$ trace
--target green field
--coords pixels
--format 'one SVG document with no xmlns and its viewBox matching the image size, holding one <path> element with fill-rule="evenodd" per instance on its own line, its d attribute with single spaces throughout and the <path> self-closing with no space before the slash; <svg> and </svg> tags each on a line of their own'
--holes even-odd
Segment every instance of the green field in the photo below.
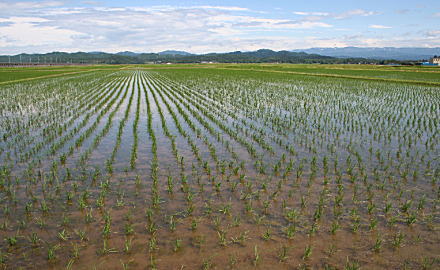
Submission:
<svg viewBox="0 0 440 270">
<path fill-rule="evenodd" d="M 105 69 L 109 70 L 118 69 L 122 67 L 116 66 L 94 66 L 90 66 L 67 66 L 29 67 L 0 68 L 0 84 L 14 83 L 31 79 L 53 77 L 83 72 L 90 72 L 96 70 L 101 70 Z"/>
<path fill-rule="evenodd" d="M 438 269 L 440 241 L 440 70 L 433 68 L 356 65 L 194 64 L 190 65 L 140 65 L 20 68 L 0 70 L 0 247 L 0 267 L 7 269 Z"/>
<path fill-rule="evenodd" d="M 100 65 L 78 66 L 59 66 L 43 67 L 21 68 L 6 68 L 0 69 L 0 83 L 7 83 L 13 81 L 41 77 L 62 75 L 67 73 L 93 71 L 94 70 L 111 70 L 141 68 L 142 69 L 168 69 L 207 68 L 222 69 L 263 71 L 277 73 L 304 75 L 342 77 L 358 79 L 373 79 L 390 81 L 440 85 L 440 68 L 434 67 L 398 66 L 354 65 L 329 65 L 307 64 L 175 64 L 171 65 Z"/>
<path fill-rule="evenodd" d="M 353 77 L 394 80 L 430 82 L 440 83 L 440 69 L 430 68 L 417 68 L 411 67 L 396 69 L 396 67 L 375 66 L 359 65 L 359 67 L 355 65 L 284 65 L 256 65 L 253 64 L 249 65 L 235 65 L 225 66 L 225 68 L 249 69 L 258 70 L 280 72 L 305 73 L 319 75 L 328 75 Z"/>
</svg>

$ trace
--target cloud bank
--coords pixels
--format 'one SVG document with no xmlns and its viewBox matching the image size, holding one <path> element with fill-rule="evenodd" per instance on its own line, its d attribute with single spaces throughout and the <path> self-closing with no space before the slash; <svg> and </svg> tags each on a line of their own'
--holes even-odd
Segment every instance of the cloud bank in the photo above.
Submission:
<svg viewBox="0 0 440 270">
<path fill-rule="evenodd" d="M 128 50 L 138 52 L 156 52 L 168 49 L 184 50 L 195 53 L 222 52 L 240 50 L 244 51 L 265 48 L 277 50 L 316 47 L 367 46 L 440 46 L 438 29 L 429 29 L 418 36 L 393 36 L 389 37 L 377 36 L 371 33 L 353 34 L 353 28 L 337 26 L 343 21 L 352 21 L 358 18 L 378 16 L 380 12 L 361 9 L 355 9 L 337 13 L 321 11 L 292 11 L 289 15 L 275 16 L 267 12 L 255 11 L 245 7 L 235 6 L 165 6 L 113 7 L 99 6 L 99 2 L 89 2 L 80 6 L 65 6 L 63 2 L 53 1 L 15 2 L 0 3 L 0 7 L 3 11 L 0 16 L 0 51 L 4 54 L 27 53 L 57 51 L 98 51 L 115 52 Z M 365 24 L 365 29 L 373 29 L 379 31 L 394 28 L 385 24 Z"/>
</svg>

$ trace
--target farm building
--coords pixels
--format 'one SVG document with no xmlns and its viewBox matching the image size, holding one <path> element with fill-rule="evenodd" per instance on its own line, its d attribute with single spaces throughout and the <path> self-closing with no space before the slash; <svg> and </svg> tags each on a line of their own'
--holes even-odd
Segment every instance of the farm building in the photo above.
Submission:
<svg viewBox="0 0 440 270">
<path fill-rule="evenodd" d="M 440 55 L 439 57 L 437 56 L 433 56 L 435 57 L 431 58 L 429 62 L 432 64 L 435 64 L 440 65 Z"/>
</svg>

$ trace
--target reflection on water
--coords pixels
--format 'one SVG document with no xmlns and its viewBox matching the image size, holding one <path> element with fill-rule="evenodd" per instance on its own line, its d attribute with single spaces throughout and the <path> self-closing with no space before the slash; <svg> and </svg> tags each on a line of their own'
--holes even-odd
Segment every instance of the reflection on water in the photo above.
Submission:
<svg viewBox="0 0 440 270">
<path fill-rule="evenodd" d="M 370 269 L 438 267 L 438 230 L 439 129 L 440 107 L 439 88 L 289 76 L 278 74 L 255 76 L 250 73 L 215 70 L 180 70 L 153 72 L 126 70 L 114 73 L 101 72 L 88 81 L 86 75 L 78 75 L 67 82 L 62 78 L 5 87 L 0 123 L 2 129 L 0 187 L 2 206 L 0 217 L 2 243 L 0 261 L 6 268 L 43 269 L 145 269 L 274 268 L 280 269 L 335 268 L 356 269 L 356 265 Z M 31 111 L 34 118 L 26 117 Z"/>
</svg>

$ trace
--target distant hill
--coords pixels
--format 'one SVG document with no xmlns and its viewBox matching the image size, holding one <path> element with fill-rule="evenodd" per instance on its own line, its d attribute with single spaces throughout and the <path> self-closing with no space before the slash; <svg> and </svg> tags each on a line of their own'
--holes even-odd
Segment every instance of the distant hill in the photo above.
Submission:
<svg viewBox="0 0 440 270">
<path fill-rule="evenodd" d="M 157 54 L 162 55 L 173 55 L 186 56 L 191 55 L 193 54 L 184 51 L 168 50 L 160 52 Z"/>
<path fill-rule="evenodd" d="M 343 55 L 339 58 L 328 55 L 322 55 L 328 50 L 323 50 L 322 53 L 311 53 L 312 49 L 307 52 L 300 51 L 296 52 L 288 51 L 275 51 L 267 49 L 261 49 L 256 51 L 244 52 L 238 51 L 226 53 L 213 53 L 196 55 L 181 51 L 165 51 L 158 53 L 136 53 L 128 51 L 120 52 L 115 54 L 102 52 L 78 52 L 74 53 L 56 52 L 41 54 L 21 54 L 12 56 L 0 55 L 0 62 L 12 62 L 37 63 L 79 63 L 102 64 L 132 64 L 155 63 L 201 63 L 206 62 L 229 63 L 314 63 L 332 64 L 351 63 L 376 63 L 381 64 L 396 63 L 396 60 L 373 60 L 355 56 L 358 53 L 352 53 L 353 57 L 347 55 Z"/>
<path fill-rule="evenodd" d="M 292 50 L 292 52 L 303 52 L 311 54 L 317 54 L 341 58 L 351 58 L 355 57 L 371 59 L 378 59 L 413 60 L 426 60 L 430 58 L 435 55 L 440 55 L 440 47 L 434 48 L 412 47 L 401 48 L 391 47 L 385 47 L 381 48 L 377 47 L 366 48 L 356 47 L 344 47 L 342 48 L 316 48 Z"/>
<path fill-rule="evenodd" d="M 260 50 L 249 52 L 243 52 L 239 51 L 227 53 L 213 53 L 202 55 L 196 55 L 191 58 L 196 59 L 200 62 L 234 62 L 246 63 L 259 62 L 270 62 L 293 63 L 307 63 L 314 62 L 312 63 L 326 62 L 335 58 L 331 57 L 314 54 L 309 54 L 301 52 L 299 53 L 295 52 L 283 51 L 274 51 L 266 49 L 260 49 Z"/>
<path fill-rule="evenodd" d="M 139 55 L 139 53 L 135 53 L 130 51 L 123 51 L 125 52 L 120 52 L 116 53 L 117 55 L 130 56 L 135 56 Z"/>
</svg>

